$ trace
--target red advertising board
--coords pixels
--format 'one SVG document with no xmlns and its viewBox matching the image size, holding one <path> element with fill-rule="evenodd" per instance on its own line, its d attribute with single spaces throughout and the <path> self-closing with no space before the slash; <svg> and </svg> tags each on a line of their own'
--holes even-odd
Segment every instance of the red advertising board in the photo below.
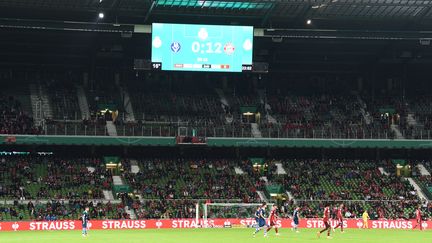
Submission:
<svg viewBox="0 0 432 243">
<path fill-rule="evenodd" d="M 219 228 L 235 225 L 251 226 L 255 223 L 255 219 L 245 219 L 232 218 L 228 219 L 210 219 L 206 220 L 184 219 L 148 220 L 91 220 L 88 225 L 90 229 L 95 230 L 130 229 L 165 229 L 188 228 L 210 227 Z M 28 221 L 6 222 L 0 222 L 0 231 L 25 231 L 62 230 L 81 230 L 81 221 L 75 220 L 70 221 Z M 369 220 L 369 228 L 376 229 L 412 229 L 416 224 L 414 220 Z M 304 219 L 300 221 L 300 228 L 322 228 L 324 225 L 320 219 Z M 348 219 L 343 221 L 345 228 L 361 228 L 363 224 L 362 220 L 356 219 Z M 277 221 L 277 226 L 284 228 L 290 228 L 292 221 L 289 219 L 281 219 Z M 432 221 L 423 221 L 423 229 L 432 229 Z M 332 226 L 336 225 L 336 221 L 332 221 Z"/>
</svg>

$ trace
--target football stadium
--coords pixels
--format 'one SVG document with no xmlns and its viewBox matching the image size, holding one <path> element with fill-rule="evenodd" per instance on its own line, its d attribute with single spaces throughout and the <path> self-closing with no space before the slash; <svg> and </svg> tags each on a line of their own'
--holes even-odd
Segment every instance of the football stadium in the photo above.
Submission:
<svg viewBox="0 0 432 243">
<path fill-rule="evenodd" d="M 251 242 L 384 242 L 401 243 L 432 242 L 432 0 L 92 0 L 0 0 L 0 242 L 66 242 L 232 243 Z"/>
</svg>

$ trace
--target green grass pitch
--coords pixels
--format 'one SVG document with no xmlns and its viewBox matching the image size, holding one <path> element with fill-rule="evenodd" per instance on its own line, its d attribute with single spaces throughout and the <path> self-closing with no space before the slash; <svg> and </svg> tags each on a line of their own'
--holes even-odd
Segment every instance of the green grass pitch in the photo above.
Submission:
<svg viewBox="0 0 432 243">
<path fill-rule="evenodd" d="M 333 242 L 366 243 L 379 242 L 400 243 L 404 242 L 411 243 L 423 243 L 432 242 L 432 230 L 423 231 L 403 230 L 382 230 L 372 229 L 368 230 L 352 229 L 348 230 L 343 235 L 340 232 L 332 233 L 333 238 L 328 240 L 324 234 L 318 240 L 315 229 L 302 229 L 300 233 L 293 232 L 289 229 L 281 229 L 281 236 L 275 236 L 274 231 L 270 232 L 268 238 L 264 238 L 261 231 L 255 239 L 252 236 L 253 229 L 162 229 L 158 230 L 146 229 L 144 230 L 98 230 L 90 231 L 87 238 L 82 237 L 80 231 L 43 231 L 21 232 L 0 232 L 0 243 L 16 242 L 43 243 L 54 243 L 58 242 L 65 243 L 72 242 L 113 243 L 121 242 L 134 243 L 142 242 L 151 243 L 232 243 L 290 242 L 302 243 L 305 242 Z"/>
</svg>

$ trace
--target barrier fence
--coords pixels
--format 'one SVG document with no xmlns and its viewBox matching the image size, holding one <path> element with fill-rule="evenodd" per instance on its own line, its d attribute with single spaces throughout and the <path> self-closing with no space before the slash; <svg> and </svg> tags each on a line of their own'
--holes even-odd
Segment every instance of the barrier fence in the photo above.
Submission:
<svg viewBox="0 0 432 243">
<path fill-rule="evenodd" d="M 242 219 L 238 218 L 230 218 L 226 219 L 210 219 L 206 220 L 202 219 L 172 219 L 150 220 L 93 220 L 88 223 L 89 230 L 113 230 L 136 229 L 170 229 L 193 228 L 209 228 L 254 227 L 255 223 L 255 219 L 247 218 Z M 81 230 L 81 221 L 77 220 L 70 221 L 28 221 L 6 222 L 0 222 L 0 232 L 5 231 L 40 231 Z M 369 229 L 396 229 L 407 230 L 411 229 L 417 224 L 415 220 L 407 220 L 402 219 L 398 220 L 369 220 Z M 321 219 L 301 219 L 299 228 L 323 228 L 324 225 Z M 360 219 L 347 219 L 343 221 L 344 228 L 353 229 L 363 228 L 363 221 Z M 277 227 L 288 228 L 292 227 L 292 219 L 281 219 L 276 222 Z M 432 229 L 432 221 L 423 221 L 422 228 L 426 230 Z M 333 228 L 338 223 L 335 221 L 330 221 Z"/>
</svg>

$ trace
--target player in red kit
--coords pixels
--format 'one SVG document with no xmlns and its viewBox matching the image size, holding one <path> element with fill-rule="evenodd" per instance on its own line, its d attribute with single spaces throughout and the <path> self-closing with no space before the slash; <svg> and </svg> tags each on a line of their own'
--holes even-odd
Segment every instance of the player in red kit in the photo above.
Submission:
<svg viewBox="0 0 432 243">
<path fill-rule="evenodd" d="M 279 218 L 277 214 L 277 207 L 278 206 L 274 205 L 270 213 L 269 220 L 269 225 L 270 225 L 266 232 L 268 232 L 273 228 L 274 228 L 277 236 L 279 235 L 278 230 L 278 228 L 276 224 L 276 220 Z"/>
<path fill-rule="evenodd" d="M 333 231 L 339 227 L 341 228 L 341 232 L 343 233 L 344 232 L 343 223 L 343 210 L 344 206 L 342 203 L 337 210 L 336 215 L 336 219 L 338 223 L 337 226 L 333 228 Z"/>
<path fill-rule="evenodd" d="M 329 220 L 330 220 L 330 208 L 327 204 L 324 210 L 323 221 L 325 228 L 317 233 L 318 237 L 319 238 L 321 234 L 322 233 L 326 231 L 327 231 L 327 238 L 331 238 L 330 235 L 331 228 Z"/>
<path fill-rule="evenodd" d="M 418 206 L 418 207 L 415 212 L 416 216 L 416 220 L 417 224 L 412 228 L 415 229 L 418 225 L 419 227 L 419 229 L 422 230 L 422 219 L 421 210 L 421 206 Z"/>
</svg>

